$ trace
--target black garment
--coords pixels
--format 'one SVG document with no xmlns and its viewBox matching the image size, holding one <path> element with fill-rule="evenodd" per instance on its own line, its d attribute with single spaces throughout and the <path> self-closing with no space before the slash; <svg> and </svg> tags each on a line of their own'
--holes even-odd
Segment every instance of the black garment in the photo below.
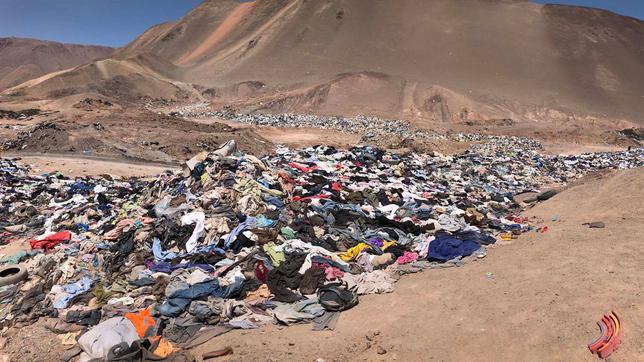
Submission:
<svg viewBox="0 0 644 362">
<path fill-rule="evenodd" d="M 314 294 L 318 288 L 324 285 L 326 277 L 324 269 L 312 267 L 306 271 L 302 278 L 299 290 L 304 295 Z"/>
<path fill-rule="evenodd" d="M 188 225 L 182 226 L 170 219 L 163 218 L 162 221 L 155 225 L 152 237 L 158 237 L 164 250 L 170 249 L 176 246 L 180 249 L 185 249 L 185 244 L 192 234 L 195 226 Z"/>
<path fill-rule="evenodd" d="M 332 252 L 336 252 L 340 251 L 337 246 L 337 245 L 336 241 L 331 238 L 327 236 L 322 239 L 316 239 L 311 242 L 312 245 L 319 246 L 327 250 Z"/>
<path fill-rule="evenodd" d="M 366 222 L 366 218 L 361 214 L 357 212 L 350 210 L 345 209 L 341 209 L 336 211 L 331 211 L 336 221 L 334 226 L 339 227 L 345 227 L 352 223 L 364 224 Z"/>
<path fill-rule="evenodd" d="M 204 324 L 196 322 L 194 322 L 191 316 L 176 318 L 166 326 L 163 330 L 163 336 L 172 342 L 178 344 L 185 343 L 191 339 L 200 331 Z"/>
<path fill-rule="evenodd" d="M 398 245 L 393 245 L 384 250 L 385 253 L 390 253 L 394 255 L 396 259 L 401 256 L 403 256 L 405 251 L 406 251 L 402 246 Z"/>
<path fill-rule="evenodd" d="M 69 323 L 73 323 L 85 326 L 92 326 L 96 325 L 100 322 L 102 315 L 101 309 L 93 309 L 95 310 L 83 311 L 73 310 L 68 312 L 65 318 L 65 322 Z"/>
<path fill-rule="evenodd" d="M 255 241 L 245 236 L 243 232 L 237 235 L 237 237 L 231 246 L 232 251 L 236 254 L 240 252 L 242 248 L 249 247 L 251 247 L 255 245 Z"/>
<path fill-rule="evenodd" d="M 239 291 L 239 294 L 238 299 L 244 299 L 249 294 L 247 293 L 253 292 L 259 289 L 259 288 L 263 283 L 256 279 L 250 279 L 243 282 Z"/>
<path fill-rule="evenodd" d="M 121 235 L 116 243 L 109 248 L 111 252 L 105 259 L 104 267 L 107 272 L 111 274 L 119 270 L 121 266 L 123 266 L 125 260 L 128 256 L 134 249 L 135 242 L 134 238 L 135 229 L 130 230 L 126 231 Z"/>
<path fill-rule="evenodd" d="M 198 253 L 187 255 L 189 256 L 182 257 L 172 261 L 173 264 L 182 260 L 187 260 L 194 264 L 206 264 L 213 265 L 226 258 L 224 255 L 220 255 L 215 253 L 209 253 L 201 252 L 203 253 Z"/>
<path fill-rule="evenodd" d="M 397 228 L 408 234 L 412 234 L 417 235 L 422 234 L 424 230 L 428 230 L 429 227 L 422 228 L 410 221 L 400 222 L 388 219 L 384 214 L 378 214 L 375 221 L 378 227 L 392 227 Z"/>
<path fill-rule="evenodd" d="M 300 299 L 299 295 L 290 289 L 299 289 L 302 277 L 299 273 L 299 271 L 306 258 L 306 254 L 289 254 L 284 262 L 279 267 L 274 269 L 269 272 L 267 280 L 267 285 L 269 289 L 275 296 L 275 300 L 290 303 L 294 302 Z"/>
</svg>

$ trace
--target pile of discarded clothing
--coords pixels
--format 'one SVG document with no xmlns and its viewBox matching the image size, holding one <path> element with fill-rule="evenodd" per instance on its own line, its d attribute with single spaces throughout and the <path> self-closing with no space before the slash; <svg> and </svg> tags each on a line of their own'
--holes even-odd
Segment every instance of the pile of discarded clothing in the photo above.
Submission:
<svg viewBox="0 0 644 362">
<path fill-rule="evenodd" d="M 165 172 L 153 180 L 113 178 L 109 176 L 69 178 L 57 173 L 30 177 L 29 169 L 11 160 L 0 160 L 0 244 L 26 243 L 29 248 L 10 255 L 0 255 L 0 265 L 7 265 L 7 273 L 0 272 L 0 325 L 26 325 L 47 317 L 47 327 L 78 342 L 82 361 L 138 355 L 173 356 L 230 330 L 256 328 L 268 324 L 312 323 L 314 330 L 334 329 L 341 312 L 358 304 L 359 295 L 392 292 L 399 276 L 427 269 L 463 265 L 467 260 L 485 257 L 487 245 L 531 230 L 528 220 L 517 216 L 521 209 L 513 198 L 516 194 L 540 190 L 540 186 L 564 182 L 595 169 L 641 167 L 644 162 L 644 150 L 570 157 L 545 157 L 532 150 L 509 147 L 482 149 L 453 156 L 414 154 L 401 155 L 366 146 L 343 150 L 322 146 L 296 150 L 281 148 L 262 158 L 237 152 L 233 141 L 215 151 L 200 153 L 187 162 L 183 172 Z"/>
</svg>

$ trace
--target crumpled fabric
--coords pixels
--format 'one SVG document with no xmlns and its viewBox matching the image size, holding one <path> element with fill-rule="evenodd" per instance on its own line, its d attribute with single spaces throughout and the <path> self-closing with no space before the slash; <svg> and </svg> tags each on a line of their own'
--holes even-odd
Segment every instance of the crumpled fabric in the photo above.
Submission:
<svg viewBox="0 0 644 362">
<path fill-rule="evenodd" d="M 363 273 L 358 275 L 350 274 L 345 274 L 342 280 L 346 282 L 350 290 L 360 295 L 373 294 L 390 293 L 394 291 L 394 285 L 396 281 L 386 270 L 376 270 L 369 273 Z"/>
<path fill-rule="evenodd" d="M 110 349 L 114 346 L 124 342 L 130 344 L 140 339 L 135 327 L 129 319 L 122 317 L 116 317 L 107 320 L 94 327 L 78 339 L 78 344 L 82 351 L 79 362 L 87 362 L 94 359 L 106 360 Z"/>
<path fill-rule="evenodd" d="M 60 243 L 70 241 L 73 234 L 69 231 L 63 231 L 56 233 L 39 238 L 32 239 L 28 241 L 32 249 L 42 249 L 46 251 L 50 250 Z"/>
<path fill-rule="evenodd" d="M 318 267 L 312 267 L 305 272 L 302 278 L 299 288 L 300 292 L 304 295 L 314 294 L 318 288 L 322 286 L 326 279 L 325 269 Z"/>
<path fill-rule="evenodd" d="M 332 281 L 337 279 L 341 279 L 344 275 L 344 271 L 332 266 L 327 266 L 325 269 L 325 276 L 327 281 Z"/>
<path fill-rule="evenodd" d="M 279 267 L 286 259 L 284 252 L 280 250 L 278 250 L 277 246 L 274 242 L 270 242 L 263 245 L 263 251 L 269 256 L 272 266 Z"/>
<path fill-rule="evenodd" d="M 194 212 L 183 215 L 181 219 L 182 226 L 196 224 L 192 234 L 186 243 L 186 251 L 190 253 L 196 248 L 199 239 L 204 235 L 205 229 L 205 214 L 202 212 Z"/>
<path fill-rule="evenodd" d="M 441 214 L 438 219 L 442 230 L 451 232 L 455 232 L 467 228 L 468 226 L 463 219 L 464 218 L 445 214 Z"/>
<path fill-rule="evenodd" d="M 67 308 L 68 304 L 73 298 L 77 296 L 85 293 L 89 291 L 93 283 L 92 279 L 84 275 L 79 281 L 62 286 L 63 292 L 56 300 L 53 304 L 54 308 L 59 309 Z"/>
<path fill-rule="evenodd" d="M 479 232 L 479 231 L 470 230 L 468 231 L 463 231 L 452 233 L 451 236 L 458 239 L 463 240 L 470 240 L 476 242 L 481 245 L 488 245 L 496 243 L 496 239 L 492 236 Z"/>
<path fill-rule="evenodd" d="M 462 240 L 452 236 L 452 235 L 445 233 L 437 233 L 435 239 L 430 242 L 428 252 L 428 260 L 434 260 L 445 261 L 453 259 L 457 257 L 462 257 L 469 256 L 480 248 L 480 246 L 477 242 L 470 240 Z"/>
<path fill-rule="evenodd" d="M 372 249 L 370 245 L 365 243 L 359 243 L 359 244 L 351 248 L 345 252 L 339 253 L 338 255 L 342 260 L 347 262 L 354 261 L 356 260 L 361 252 L 368 249 Z"/>
<path fill-rule="evenodd" d="M 405 264 L 415 262 L 418 258 L 419 257 L 418 253 L 405 251 L 403 256 L 398 257 L 396 261 L 399 264 Z"/>
<path fill-rule="evenodd" d="M 302 276 L 299 272 L 300 269 L 305 260 L 306 256 L 302 254 L 293 254 L 288 258 L 277 268 L 275 268 L 268 273 L 267 284 L 270 290 L 275 296 L 275 300 L 283 302 L 293 302 L 298 300 L 302 297 L 294 291 L 298 289 L 301 283 Z"/>
<path fill-rule="evenodd" d="M 302 252 L 306 253 L 306 258 L 299 271 L 300 274 L 304 274 L 312 265 L 312 257 L 317 255 L 326 258 L 343 267 L 348 267 L 348 263 L 341 259 L 338 255 L 327 250 L 321 247 L 315 246 L 298 239 L 284 241 L 283 247 L 285 252 Z"/>
<path fill-rule="evenodd" d="M 243 230 L 247 228 L 254 218 L 250 217 L 247 220 L 239 224 L 231 231 L 229 235 L 227 235 L 224 241 L 224 247 L 225 249 L 229 249 L 237 237 Z"/>
<path fill-rule="evenodd" d="M 226 324 L 230 326 L 235 328 L 246 329 L 254 329 L 264 325 L 274 323 L 274 319 L 273 315 L 269 310 L 265 311 L 259 308 L 248 305 L 244 305 L 244 309 L 246 312 L 242 314 L 230 319 Z"/>
<path fill-rule="evenodd" d="M 218 323 L 224 307 L 224 299 L 210 296 L 207 300 L 196 300 L 192 301 L 188 309 L 188 313 L 195 317 L 197 321 L 213 325 Z"/>
<path fill-rule="evenodd" d="M 308 322 L 319 316 L 323 315 L 325 312 L 317 297 L 308 298 L 296 303 L 291 304 L 281 303 L 274 303 L 278 306 L 273 311 L 276 320 L 281 323 L 288 325 L 304 322 Z"/>
<path fill-rule="evenodd" d="M 176 253 L 172 252 L 165 251 L 162 249 L 161 242 L 158 238 L 154 238 L 153 240 L 152 251 L 156 261 L 166 261 L 175 259 L 179 256 Z"/>
<path fill-rule="evenodd" d="M 171 207 L 169 206 L 172 200 L 170 196 L 166 196 L 160 200 L 154 207 L 154 212 L 157 217 L 170 217 L 188 209 L 188 205 L 184 203 L 177 207 Z"/>
<path fill-rule="evenodd" d="M 216 279 L 191 285 L 184 281 L 172 282 L 166 287 L 166 295 L 167 299 L 164 303 L 157 307 L 157 311 L 164 316 L 172 317 L 176 317 L 182 314 L 194 299 L 202 298 L 207 296 L 211 296 L 221 298 L 229 298 L 233 295 L 238 292 L 241 287 L 243 280 L 238 280 L 234 283 L 227 285 L 220 285 L 219 280 Z"/>
</svg>

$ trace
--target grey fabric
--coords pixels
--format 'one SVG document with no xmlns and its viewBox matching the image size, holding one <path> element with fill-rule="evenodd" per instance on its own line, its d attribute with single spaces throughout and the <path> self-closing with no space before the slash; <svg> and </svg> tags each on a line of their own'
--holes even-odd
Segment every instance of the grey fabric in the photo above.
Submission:
<svg viewBox="0 0 644 362">
<path fill-rule="evenodd" d="M 106 359 L 111 348 L 123 342 L 130 344 L 139 339 L 135 326 L 126 318 L 120 317 L 116 317 L 107 320 L 97 325 L 79 338 L 78 343 L 83 352 L 80 354 L 80 362 L 86 362 L 95 359 Z"/>
<path fill-rule="evenodd" d="M 314 324 L 312 330 L 316 331 L 329 330 L 334 331 L 340 316 L 340 312 L 332 312 L 326 311 L 322 316 L 317 317 L 313 320 Z"/>
<path fill-rule="evenodd" d="M 308 322 L 311 320 L 324 314 L 325 312 L 324 308 L 319 304 L 317 296 L 312 298 L 309 298 L 293 304 L 279 303 L 274 303 L 279 306 L 273 311 L 274 313 L 275 319 L 282 323 L 287 325 L 304 322 Z"/>
</svg>

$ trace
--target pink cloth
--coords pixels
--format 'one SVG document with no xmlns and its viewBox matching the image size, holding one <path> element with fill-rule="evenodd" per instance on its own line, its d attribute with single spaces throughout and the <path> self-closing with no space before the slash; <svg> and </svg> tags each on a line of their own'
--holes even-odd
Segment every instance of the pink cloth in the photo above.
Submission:
<svg viewBox="0 0 644 362">
<path fill-rule="evenodd" d="M 327 281 L 331 281 L 336 279 L 340 279 L 344 276 L 344 272 L 336 267 L 329 266 L 325 268 L 326 279 Z"/>
<path fill-rule="evenodd" d="M 418 257 L 418 253 L 405 251 L 403 255 L 398 258 L 396 262 L 399 264 L 404 264 L 413 262 L 417 261 Z"/>
</svg>

